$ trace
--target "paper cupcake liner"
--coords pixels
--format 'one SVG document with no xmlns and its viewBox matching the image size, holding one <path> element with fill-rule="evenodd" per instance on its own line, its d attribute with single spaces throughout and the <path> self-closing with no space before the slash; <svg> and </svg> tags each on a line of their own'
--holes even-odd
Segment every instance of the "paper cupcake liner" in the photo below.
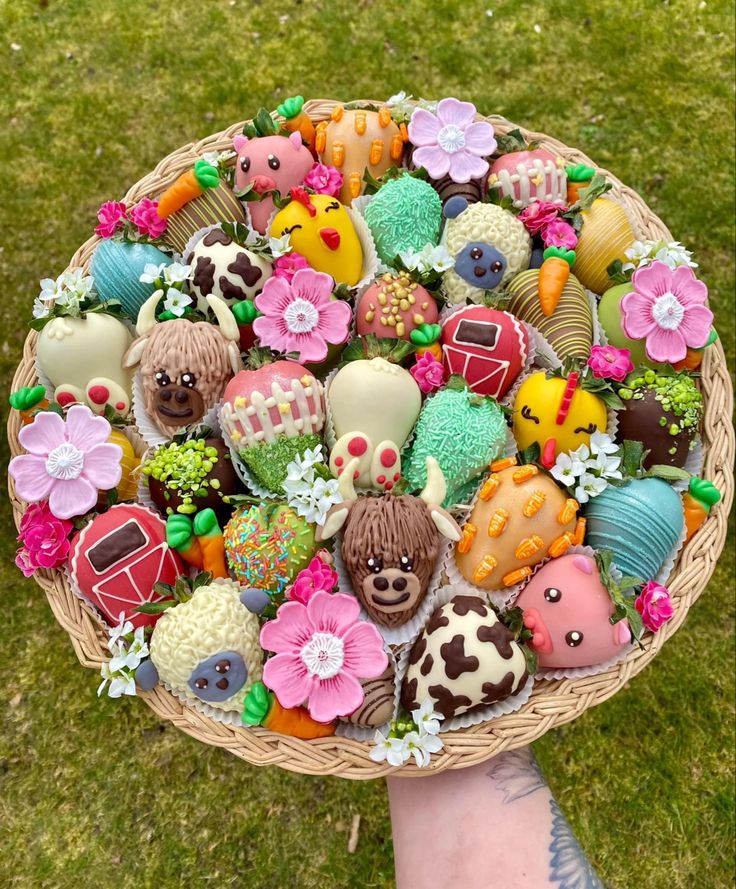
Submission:
<svg viewBox="0 0 736 889">
<path fill-rule="evenodd" d="M 401 683 L 399 677 L 399 673 L 395 651 L 388 645 L 385 645 L 385 650 L 390 661 L 393 665 L 394 669 L 394 699 L 391 719 L 381 725 L 373 727 L 363 727 L 354 725 L 338 720 L 335 734 L 339 736 L 353 739 L 359 741 L 365 741 L 372 740 L 376 731 L 384 731 L 390 724 L 391 720 L 395 718 L 399 705 Z"/>
<path fill-rule="evenodd" d="M 426 595 L 414 616 L 401 626 L 389 628 L 383 626 L 372 620 L 361 604 L 360 617 L 374 625 L 388 645 L 396 646 L 407 642 L 417 634 L 428 618 L 435 606 L 435 597 L 437 590 L 443 586 L 442 577 L 446 549 L 452 543 L 443 539 L 432 576 L 429 581 Z M 333 553 L 334 563 L 334 569 L 338 575 L 338 591 L 355 596 L 352 583 L 341 553 L 342 535 L 340 534 L 336 540 Z"/>
<path fill-rule="evenodd" d="M 445 720 L 441 724 L 441 733 L 463 729 L 516 711 L 525 705 L 530 698 L 534 682 L 534 677 L 529 676 L 525 684 L 515 695 L 481 709 Z M 422 627 L 402 650 L 398 657 L 398 670 L 402 683 L 407 670 L 409 657 L 414 643 L 419 635 Z M 461 592 L 451 586 L 445 586 L 437 590 L 435 597 L 435 609 L 444 605 Z M 470 593 L 488 602 L 488 596 Z"/>
<path fill-rule="evenodd" d="M 164 435 L 155 425 L 153 421 L 144 408 L 144 399 L 141 381 L 141 375 L 139 371 L 135 376 L 133 384 L 133 416 L 137 427 L 143 439 L 151 446 L 157 446 L 171 442 L 177 433 L 173 433 L 169 436 Z M 221 437 L 221 433 L 219 421 L 219 411 L 221 402 L 210 407 L 201 420 L 190 427 L 183 427 L 190 435 L 206 427 L 211 428 L 213 437 Z"/>
<path fill-rule="evenodd" d="M 211 719 L 226 725 L 243 729 L 248 731 L 249 727 L 242 723 L 242 711 L 226 711 L 213 707 L 197 698 L 193 699 L 186 696 L 180 691 L 173 688 L 167 683 L 159 680 L 159 684 L 186 706 L 198 712 Z M 247 690 L 243 695 L 247 694 Z"/>
</svg>

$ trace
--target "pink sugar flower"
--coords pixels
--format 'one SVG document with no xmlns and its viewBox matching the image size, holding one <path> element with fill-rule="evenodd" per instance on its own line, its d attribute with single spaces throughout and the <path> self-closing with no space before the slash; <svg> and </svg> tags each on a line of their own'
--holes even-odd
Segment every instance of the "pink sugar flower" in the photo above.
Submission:
<svg viewBox="0 0 736 889">
<path fill-rule="evenodd" d="M 574 250 L 578 242 L 578 238 L 574 229 L 569 223 L 564 220 L 557 218 L 545 226 L 541 233 L 543 241 L 546 246 L 555 246 L 570 250 Z"/>
<path fill-rule="evenodd" d="M 635 601 L 635 608 L 641 615 L 644 626 L 653 632 L 658 630 L 674 616 L 674 610 L 671 598 L 667 589 L 654 581 L 648 581 Z"/>
<path fill-rule="evenodd" d="M 74 526 L 72 522 L 54 517 L 49 508 L 48 504 L 44 501 L 28 507 L 21 520 L 18 539 L 24 545 L 16 552 L 16 563 L 26 576 L 30 576 L 39 568 L 50 569 L 58 567 L 66 561 L 70 546 L 68 538 Z"/>
<path fill-rule="evenodd" d="M 442 385 L 444 373 L 443 364 L 429 351 L 422 354 L 411 368 L 410 371 L 423 393 L 427 394 L 437 389 Z"/>
<path fill-rule="evenodd" d="M 675 363 L 686 357 L 688 347 L 696 349 L 701 348 L 708 338 L 713 320 L 713 313 L 706 305 L 708 291 L 706 285 L 697 279 L 689 266 L 681 266 L 671 270 L 664 262 L 654 261 L 650 265 L 637 269 L 632 277 L 633 290 L 621 299 L 622 327 L 630 339 L 644 339 L 647 357 L 652 361 Z"/>
<path fill-rule="evenodd" d="M 493 126 L 485 121 L 474 121 L 476 108 L 472 103 L 459 101 L 455 98 L 446 98 L 439 101 L 435 114 L 423 108 L 415 108 L 408 126 L 409 139 L 415 147 L 412 160 L 415 164 L 425 168 L 430 177 L 438 179 L 449 174 L 452 181 L 461 184 L 485 176 L 489 168 L 486 158 L 494 152 L 497 146 Z"/>
<path fill-rule="evenodd" d="M 338 196 L 342 187 L 343 181 L 343 174 L 336 168 L 316 162 L 307 174 L 303 181 L 303 186 L 312 189 L 315 193 L 333 196 Z"/>
<path fill-rule="evenodd" d="M 317 721 L 325 723 L 354 712 L 363 703 L 364 693 L 360 681 L 380 676 L 388 662 L 381 636 L 374 625 L 358 619 L 360 605 L 352 595 L 319 591 L 314 594 L 305 605 L 297 601 L 286 602 L 280 606 L 275 619 L 266 623 L 261 629 L 260 642 L 263 649 L 277 653 L 264 664 L 263 683 L 274 692 L 283 707 L 288 708 L 306 704 L 312 717 Z"/>
<path fill-rule="evenodd" d="M 587 364 L 591 368 L 593 376 L 600 379 L 611 379 L 621 382 L 634 368 L 630 355 L 630 349 L 620 349 L 607 345 L 593 345 Z"/>
<path fill-rule="evenodd" d="M 565 206 L 559 203 L 539 201 L 535 201 L 522 210 L 518 217 L 525 226 L 528 232 L 532 235 L 540 234 L 547 226 L 556 221 L 561 213 L 565 211 Z"/>
<path fill-rule="evenodd" d="M 112 237 L 123 225 L 127 215 L 127 209 L 125 203 L 114 201 L 109 201 L 102 204 L 97 213 L 99 224 L 95 229 L 95 233 L 100 237 L 106 239 Z"/>
<path fill-rule="evenodd" d="M 291 283 L 295 272 L 301 269 L 310 268 L 309 264 L 305 257 L 296 251 L 292 251 L 277 258 L 273 264 L 273 276 L 284 278 L 287 282 Z"/>
<path fill-rule="evenodd" d="M 161 218 L 158 214 L 158 202 L 144 197 L 130 212 L 129 216 L 134 225 L 138 228 L 139 232 L 152 238 L 159 238 L 167 228 L 167 220 Z"/>
<path fill-rule="evenodd" d="M 111 490 L 119 483 L 122 474 L 121 465 L 122 451 L 121 446 L 107 442 L 112 430 L 109 422 L 101 416 L 96 416 L 86 405 L 74 405 L 67 411 L 66 420 L 54 412 L 43 412 L 19 432 L 19 441 L 28 453 L 13 458 L 9 465 L 9 474 L 14 478 L 17 495 L 29 504 L 48 500 L 50 513 L 57 519 L 67 519 L 84 514 L 95 506 L 99 491 Z"/>
<path fill-rule="evenodd" d="M 283 277 L 271 277 L 266 281 L 262 291 L 255 299 L 256 308 L 263 314 L 253 322 L 253 328 L 261 343 L 277 352 L 296 353 L 300 362 L 319 362 L 327 358 L 328 344 L 342 344 L 348 339 L 352 313 L 350 306 L 345 302 L 332 298 L 334 282 L 330 275 L 307 268 L 296 270 L 290 282 Z"/>
<path fill-rule="evenodd" d="M 300 602 L 304 605 L 318 592 L 324 592 L 331 593 L 334 589 L 338 582 L 337 572 L 318 555 L 313 558 L 307 567 L 298 573 L 292 585 L 286 590 L 287 599 Z"/>
</svg>

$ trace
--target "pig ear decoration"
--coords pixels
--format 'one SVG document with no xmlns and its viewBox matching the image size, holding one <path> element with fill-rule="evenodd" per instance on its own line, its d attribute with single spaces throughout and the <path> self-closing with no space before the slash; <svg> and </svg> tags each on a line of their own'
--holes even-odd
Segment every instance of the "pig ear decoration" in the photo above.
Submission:
<svg viewBox="0 0 736 889">
<path fill-rule="evenodd" d="M 298 130 L 294 130 L 296 131 L 291 132 L 288 138 L 294 149 L 298 151 L 302 148 L 303 144 L 301 134 Z"/>
<path fill-rule="evenodd" d="M 248 143 L 248 139 L 245 135 L 238 134 L 233 137 L 233 143 L 234 149 L 238 152 Z"/>
<path fill-rule="evenodd" d="M 459 541 L 462 536 L 461 530 L 452 516 L 440 506 L 446 496 L 446 482 L 440 466 L 434 457 L 426 457 L 427 479 L 426 485 L 418 497 L 427 504 L 431 518 L 437 529 L 443 536 L 452 541 Z"/>
<path fill-rule="evenodd" d="M 346 522 L 351 508 L 357 498 L 354 486 L 354 476 L 360 461 L 356 458 L 352 458 L 344 468 L 339 477 L 338 490 L 342 498 L 342 502 L 335 505 L 329 510 L 324 524 L 317 527 L 316 536 L 317 541 L 321 542 L 334 536 Z"/>
<path fill-rule="evenodd" d="M 616 623 L 614 627 L 614 637 L 616 642 L 621 645 L 625 645 L 632 641 L 632 635 L 630 629 L 626 620 L 621 620 Z"/>
<path fill-rule="evenodd" d="M 239 341 L 239 329 L 235 318 L 226 303 L 219 297 L 212 295 L 205 297 L 208 304 L 213 311 L 218 322 L 221 332 L 226 339 L 237 342 Z"/>
</svg>

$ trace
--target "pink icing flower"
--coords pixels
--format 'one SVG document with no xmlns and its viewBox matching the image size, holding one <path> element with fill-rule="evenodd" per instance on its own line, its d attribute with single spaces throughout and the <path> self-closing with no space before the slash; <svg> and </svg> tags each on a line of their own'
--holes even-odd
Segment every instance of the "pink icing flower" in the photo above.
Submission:
<svg viewBox="0 0 736 889">
<path fill-rule="evenodd" d="M 264 664 L 263 683 L 274 692 L 283 707 L 288 708 L 306 704 L 312 717 L 319 722 L 329 722 L 336 717 L 351 714 L 360 706 L 364 698 L 361 680 L 379 677 L 388 663 L 381 636 L 374 625 L 358 619 L 360 605 L 352 595 L 317 591 L 306 604 L 296 601 L 289 601 L 280 606 L 275 619 L 265 624 L 261 629 L 260 642 L 263 649 L 277 653 Z"/>
<path fill-rule="evenodd" d="M 557 220 L 560 214 L 566 210 L 565 206 L 561 204 L 552 202 L 535 201 L 522 210 L 518 217 L 526 227 L 528 232 L 533 235 L 539 234 L 549 225 Z"/>
<path fill-rule="evenodd" d="M 295 272 L 301 269 L 310 268 L 309 264 L 305 257 L 296 251 L 292 251 L 279 257 L 274 261 L 273 268 L 273 275 L 282 278 L 291 283 Z"/>
<path fill-rule="evenodd" d="M 99 224 L 95 229 L 95 233 L 102 238 L 111 238 L 123 225 L 127 215 L 127 209 L 125 203 L 113 201 L 109 201 L 102 204 L 97 213 Z"/>
<path fill-rule="evenodd" d="M 107 441 L 111 433 L 111 426 L 105 418 L 94 415 L 86 405 L 74 405 L 67 411 L 66 422 L 55 412 L 43 412 L 19 432 L 19 442 L 29 453 L 12 458 L 9 465 L 9 474 L 14 478 L 17 495 L 24 501 L 32 503 L 48 500 L 50 513 L 58 519 L 67 519 L 84 514 L 95 506 L 99 491 L 111 490 L 119 483 L 122 473 L 121 466 L 122 448 Z"/>
<path fill-rule="evenodd" d="M 352 314 L 350 306 L 345 302 L 332 298 L 333 280 L 330 275 L 308 268 L 296 270 L 290 282 L 283 277 L 272 277 L 267 280 L 262 291 L 255 299 L 256 308 L 263 314 L 253 322 L 253 327 L 262 344 L 278 352 L 297 353 L 299 362 L 319 362 L 326 358 L 329 344 L 339 344 L 347 341 Z"/>
<path fill-rule="evenodd" d="M 130 218 L 141 234 L 149 235 L 152 238 L 159 238 L 167 228 L 167 220 L 160 217 L 157 211 L 159 203 L 148 198 L 143 198 L 130 212 Z"/>
<path fill-rule="evenodd" d="M 577 235 L 573 227 L 564 220 L 558 218 L 547 224 L 543 229 L 541 233 L 542 238 L 546 246 L 555 246 L 570 250 L 574 250 L 578 240 Z"/>
<path fill-rule="evenodd" d="M 620 349 L 607 345 L 594 345 L 591 349 L 590 356 L 587 363 L 592 370 L 593 376 L 600 379 L 611 379 L 621 382 L 634 368 L 630 355 L 630 349 Z"/>
<path fill-rule="evenodd" d="M 422 354 L 411 368 L 410 371 L 423 393 L 427 394 L 437 389 L 442 385 L 444 372 L 443 365 L 431 352 L 427 351 Z"/>
<path fill-rule="evenodd" d="M 684 265 L 671 270 L 664 262 L 656 261 L 635 271 L 632 278 L 633 291 L 625 295 L 621 301 L 622 328 L 630 339 L 644 339 L 647 356 L 651 361 L 675 363 L 686 357 L 687 348 L 700 349 L 708 339 L 714 315 L 706 305 L 708 291 L 706 285 L 696 278 L 691 268 Z"/>
<path fill-rule="evenodd" d="M 303 185 L 317 193 L 332 196 L 337 196 L 342 188 L 343 180 L 343 176 L 341 172 L 333 167 L 316 162 L 303 180 Z"/>
<path fill-rule="evenodd" d="M 338 580 L 337 572 L 318 555 L 313 558 L 307 567 L 298 573 L 292 585 L 287 590 L 286 594 L 287 598 L 306 605 L 313 595 L 320 591 L 331 593 L 337 584 Z"/>
<path fill-rule="evenodd" d="M 65 562 L 70 548 L 68 537 L 74 527 L 71 521 L 56 518 L 51 512 L 46 502 L 29 505 L 21 520 L 18 539 L 24 546 L 16 552 L 16 563 L 26 576 L 30 576 L 38 568 L 48 569 L 57 567 Z"/>
<path fill-rule="evenodd" d="M 635 601 L 635 608 L 641 614 L 644 626 L 654 633 L 673 617 L 674 610 L 668 589 L 653 581 L 648 581 Z"/>
<path fill-rule="evenodd" d="M 449 175 L 452 181 L 461 184 L 486 175 L 489 168 L 486 158 L 494 152 L 497 146 L 493 126 L 485 121 L 474 122 L 476 108 L 472 103 L 460 101 L 454 98 L 445 98 L 437 104 L 436 114 L 420 107 L 414 110 L 408 128 L 409 139 L 416 148 L 412 157 L 414 164 L 425 168 L 430 177 L 437 179 Z"/>
</svg>

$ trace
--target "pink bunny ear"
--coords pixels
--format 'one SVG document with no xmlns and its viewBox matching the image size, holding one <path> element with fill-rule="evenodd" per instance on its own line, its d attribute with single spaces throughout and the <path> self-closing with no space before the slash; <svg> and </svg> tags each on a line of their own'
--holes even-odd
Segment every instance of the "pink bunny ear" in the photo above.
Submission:
<svg viewBox="0 0 736 889">
<path fill-rule="evenodd" d="M 238 152 L 249 142 L 246 136 L 240 134 L 236 134 L 233 139 L 233 144 L 236 151 Z"/>
<path fill-rule="evenodd" d="M 614 625 L 614 638 L 616 643 L 620 645 L 625 645 L 629 643 L 632 637 L 630 629 L 626 620 L 621 620 Z"/>
<path fill-rule="evenodd" d="M 299 131 L 295 131 L 290 134 L 288 138 L 292 145 L 295 150 L 300 150 L 303 146 L 301 135 Z"/>
</svg>

